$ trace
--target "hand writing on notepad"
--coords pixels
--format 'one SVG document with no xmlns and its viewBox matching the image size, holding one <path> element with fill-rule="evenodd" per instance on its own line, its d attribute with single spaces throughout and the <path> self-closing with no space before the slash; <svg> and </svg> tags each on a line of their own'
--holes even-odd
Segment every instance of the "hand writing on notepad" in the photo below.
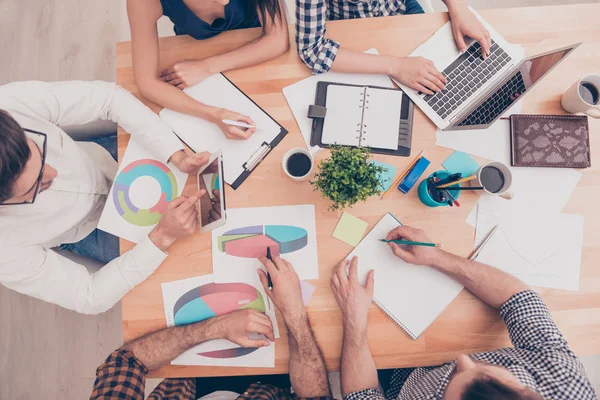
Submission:
<svg viewBox="0 0 600 400">
<path fill-rule="evenodd" d="M 358 257 L 355 256 L 351 261 L 345 260 L 340 263 L 334 270 L 331 280 L 331 287 L 334 295 L 343 315 L 345 332 L 352 332 L 358 335 L 362 335 L 366 333 L 368 311 L 374 295 L 374 271 L 372 270 L 368 273 L 365 286 L 361 285 L 358 279 Z M 345 271 L 348 266 L 348 273 Z"/>
<path fill-rule="evenodd" d="M 432 266 L 437 265 L 444 256 L 445 252 L 437 247 L 412 246 L 400 245 L 390 242 L 388 244 L 395 255 L 405 261 L 411 264 Z M 425 233 L 421 230 L 405 226 L 401 226 L 388 233 L 386 240 L 407 240 L 417 242 L 429 242 L 431 241 Z"/>
<path fill-rule="evenodd" d="M 246 140 L 252 136 L 255 132 L 256 128 L 247 129 L 234 126 L 223 123 L 223 120 L 229 120 L 243 122 L 247 124 L 255 126 L 256 125 L 252 119 L 248 117 L 226 109 L 218 109 L 212 122 L 214 122 L 228 139 L 239 140 Z"/>
</svg>

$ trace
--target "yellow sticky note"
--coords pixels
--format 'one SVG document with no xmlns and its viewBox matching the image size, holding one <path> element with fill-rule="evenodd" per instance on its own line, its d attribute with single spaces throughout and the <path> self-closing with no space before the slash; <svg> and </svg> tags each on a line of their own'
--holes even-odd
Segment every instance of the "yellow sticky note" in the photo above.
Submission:
<svg viewBox="0 0 600 400">
<path fill-rule="evenodd" d="M 364 234 L 368 226 L 368 223 L 348 213 L 344 212 L 341 217 L 332 235 L 334 237 L 352 246 L 357 246 Z"/>
</svg>

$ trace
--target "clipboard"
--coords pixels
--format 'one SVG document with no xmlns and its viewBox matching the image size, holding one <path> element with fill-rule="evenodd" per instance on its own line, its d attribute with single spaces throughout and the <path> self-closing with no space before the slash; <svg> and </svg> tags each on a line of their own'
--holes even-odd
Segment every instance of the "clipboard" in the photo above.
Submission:
<svg viewBox="0 0 600 400">
<path fill-rule="evenodd" d="M 332 85 L 340 86 L 363 87 L 386 90 L 400 90 L 376 86 L 344 84 L 335 82 L 321 81 L 317 83 L 317 88 L 315 98 L 315 104 L 309 106 L 308 117 L 313 120 L 310 145 L 315 146 L 326 147 L 330 145 L 322 142 L 324 122 L 327 114 L 326 104 L 328 88 Z M 406 94 L 402 91 L 401 114 L 399 123 L 398 140 L 398 146 L 397 150 L 384 149 L 378 148 L 370 148 L 372 153 L 383 154 L 408 157 L 411 152 L 412 133 L 414 109 L 414 104 Z"/>
<path fill-rule="evenodd" d="M 262 121 L 256 121 L 258 126 L 272 124 L 268 131 L 275 132 L 274 125 L 280 130 L 272 139 L 270 134 L 268 139 L 258 143 L 251 143 L 251 139 L 237 143 L 225 138 L 215 125 L 199 118 L 164 109 L 160 113 L 161 118 L 168 122 L 175 134 L 191 149 L 196 152 L 203 151 L 215 151 L 220 148 L 223 150 L 224 160 L 224 178 L 231 187 L 235 190 L 248 178 L 253 171 L 281 141 L 288 134 L 287 130 L 228 78 L 222 73 L 210 77 L 196 86 L 185 89 L 186 93 L 198 101 L 211 106 L 227 108 L 229 104 L 235 103 L 239 106 L 254 107 L 257 113 L 261 113 L 260 117 Z M 211 141 L 199 136 L 198 131 L 211 131 L 215 135 Z M 232 176 L 231 170 L 236 171 L 236 176 Z M 219 92 L 220 96 L 214 96 L 215 92 Z M 245 145 L 244 151 L 239 149 Z M 252 137 L 257 137 L 258 132 Z M 248 146 L 254 146 L 248 150 Z M 245 114 L 243 110 L 239 113 Z"/>
</svg>

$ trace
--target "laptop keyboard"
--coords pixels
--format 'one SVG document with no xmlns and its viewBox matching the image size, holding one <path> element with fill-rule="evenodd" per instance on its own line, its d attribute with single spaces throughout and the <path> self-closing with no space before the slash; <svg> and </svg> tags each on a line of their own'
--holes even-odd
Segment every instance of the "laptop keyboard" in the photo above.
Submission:
<svg viewBox="0 0 600 400">
<path fill-rule="evenodd" d="M 490 123 L 512 105 L 517 99 L 514 94 L 523 94 L 526 89 L 522 75 L 519 70 L 516 74 L 503 85 L 492 95 L 456 126 L 466 126 L 485 125 Z"/>
<path fill-rule="evenodd" d="M 485 59 L 482 58 L 481 46 L 477 41 L 472 45 L 441 73 L 447 78 L 446 89 L 433 95 L 427 95 L 423 98 L 441 118 L 445 119 L 462 104 L 477 90 L 492 78 L 496 72 L 510 62 L 511 58 L 496 42 L 492 41 L 492 45 L 490 49 L 490 55 Z"/>
</svg>

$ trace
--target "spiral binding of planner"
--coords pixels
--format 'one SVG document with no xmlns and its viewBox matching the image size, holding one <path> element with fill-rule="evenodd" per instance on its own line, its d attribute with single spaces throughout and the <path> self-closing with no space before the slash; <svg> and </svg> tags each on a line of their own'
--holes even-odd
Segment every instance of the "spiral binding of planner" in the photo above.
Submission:
<svg viewBox="0 0 600 400">
<path fill-rule="evenodd" d="M 374 297 L 373 301 L 383 312 L 411 338 L 417 340 L 418 336 L 414 334 L 411 330 L 400 321 L 397 319 L 395 315 L 380 302 L 375 298 Z"/>
</svg>

